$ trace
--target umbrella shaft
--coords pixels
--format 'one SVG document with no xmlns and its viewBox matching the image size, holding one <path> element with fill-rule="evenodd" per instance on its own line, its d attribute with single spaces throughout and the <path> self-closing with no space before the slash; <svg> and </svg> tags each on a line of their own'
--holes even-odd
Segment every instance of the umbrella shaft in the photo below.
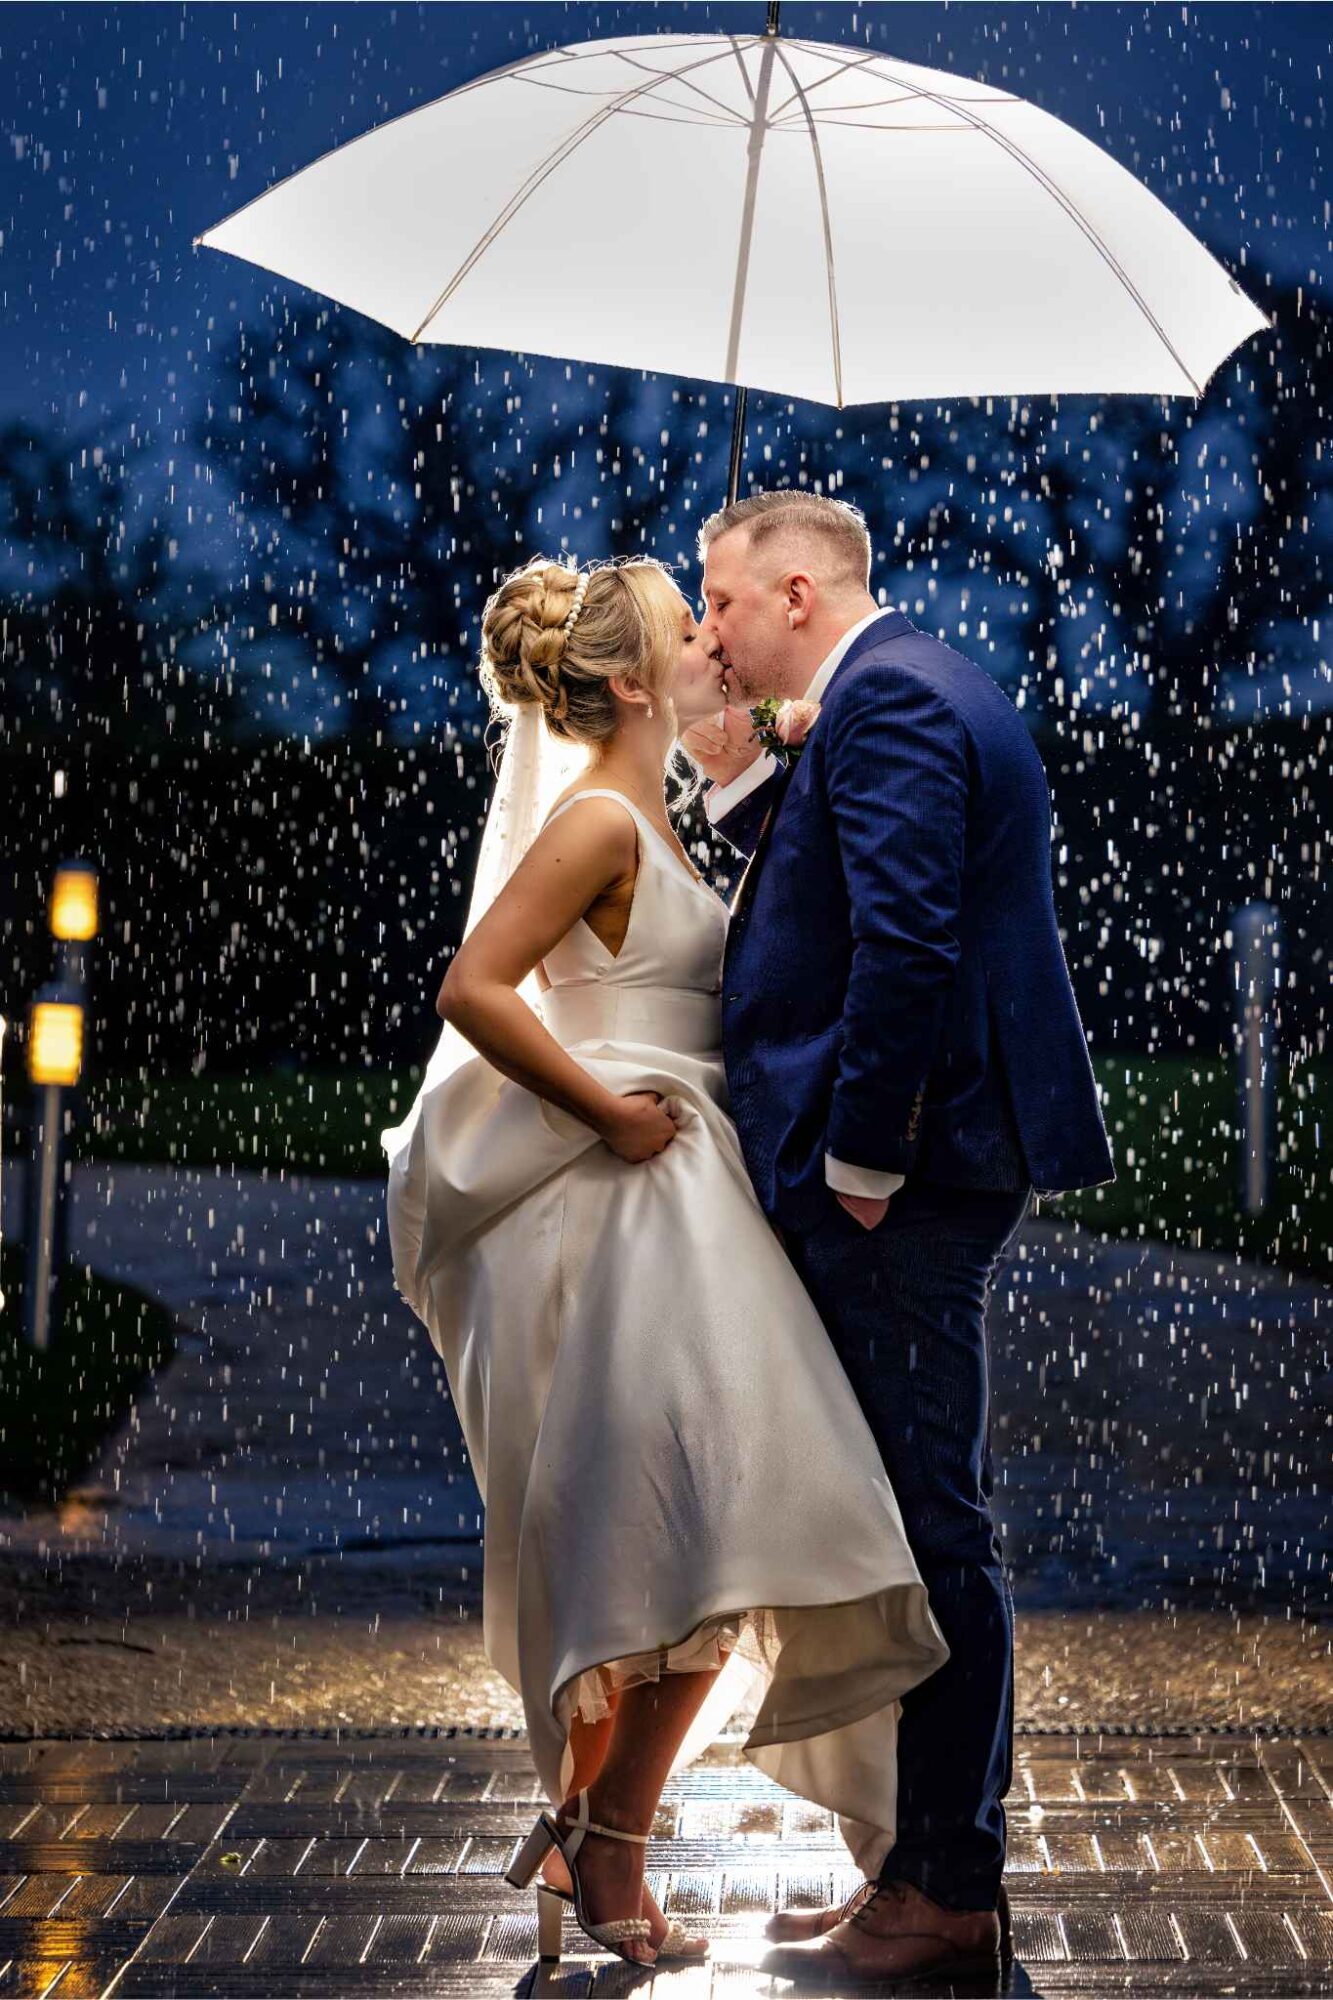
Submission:
<svg viewBox="0 0 1333 2000">
<path fill-rule="evenodd" d="M 747 390 L 739 384 L 736 388 L 736 395 L 727 492 L 727 505 L 734 503 L 739 495 L 739 485 L 743 456 Z"/>
</svg>

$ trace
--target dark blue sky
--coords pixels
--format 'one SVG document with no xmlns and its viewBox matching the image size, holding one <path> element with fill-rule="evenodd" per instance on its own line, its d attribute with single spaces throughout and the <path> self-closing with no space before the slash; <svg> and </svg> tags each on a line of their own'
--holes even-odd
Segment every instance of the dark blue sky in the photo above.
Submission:
<svg viewBox="0 0 1333 2000">
<path fill-rule="evenodd" d="M 81 431 L 104 416 L 156 437 L 163 454 L 210 378 L 209 356 L 239 319 L 252 320 L 269 289 L 299 291 L 216 252 L 191 248 L 191 237 L 329 147 L 532 48 L 607 35 L 683 28 L 762 28 L 764 4 L 591 5 L 157 5 L 9 5 L 0 11 L 0 104 L 7 171 L 0 201 L 0 415 L 71 421 Z M 1006 84 L 1098 140 L 1240 270 L 1247 255 L 1304 282 L 1328 285 L 1330 228 L 1325 129 L 1326 75 L 1333 7 L 1320 4 L 1094 5 L 815 5 L 786 0 L 783 27 L 817 39 L 872 44 L 907 59 Z"/>
</svg>

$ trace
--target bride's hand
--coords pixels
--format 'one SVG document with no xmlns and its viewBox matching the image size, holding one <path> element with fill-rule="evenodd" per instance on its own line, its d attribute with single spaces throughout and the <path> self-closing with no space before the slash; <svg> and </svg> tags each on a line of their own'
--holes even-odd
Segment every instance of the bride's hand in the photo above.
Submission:
<svg viewBox="0 0 1333 2000">
<path fill-rule="evenodd" d="M 619 1157 L 631 1163 L 641 1163 L 662 1152 L 676 1135 L 677 1124 L 662 1107 L 662 1100 L 656 1093 L 643 1092 L 616 1098 L 615 1107 L 600 1127 L 600 1136 Z"/>
<path fill-rule="evenodd" d="M 681 744 L 704 775 L 717 784 L 726 784 L 750 766 L 764 751 L 756 736 L 753 721 L 748 707 L 732 704 L 713 716 L 705 718 L 684 732 L 680 738 Z"/>
</svg>

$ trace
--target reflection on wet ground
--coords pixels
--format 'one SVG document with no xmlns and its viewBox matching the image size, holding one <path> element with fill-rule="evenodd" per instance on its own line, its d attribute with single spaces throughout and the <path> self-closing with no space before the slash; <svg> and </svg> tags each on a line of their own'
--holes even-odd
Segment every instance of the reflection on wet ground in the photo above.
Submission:
<svg viewBox="0 0 1333 2000">
<path fill-rule="evenodd" d="M 538 1973 L 530 1902 L 500 1881 L 537 1798 L 515 1694 L 485 1662 L 478 1614 L 481 1509 L 435 1355 L 391 1285 L 379 1185 L 105 1165 L 78 1170 L 71 1253 L 164 1299 L 181 1321 L 180 1351 L 61 1508 L 0 1516 L 0 1670 L 9 1689 L 0 1748 L 0 1992 L 77 1994 L 455 1994 L 622 1991 L 624 1969 L 572 1949 L 559 1973 Z M 1330 1716 L 1319 1439 L 1328 1425 L 1327 1294 L 1226 1260 L 1113 1243 L 1038 1218 L 997 1290 L 993 1315 L 997 1490 L 1020 1609 L 1010 1872 L 1017 1952 L 1012 1994 L 1333 1992 L 1333 1775 L 1321 1737 Z M 705 1757 L 669 1785 L 648 1866 L 665 1907 L 713 1936 L 713 1967 L 659 1972 L 652 1984 L 683 1994 L 789 1993 L 763 1971 L 762 1916 L 775 1905 L 840 1897 L 853 1885 L 828 1815 L 779 1793 L 740 1759 L 743 1713 Z M 6 1174 L 4 1227 L 16 1232 L 22 1189 Z"/>
<path fill-rule="evenodd" d="M 539 1967 L 532 1895 L 501 1880 L 541 1801 L 523 1743 L 455 1735 L 337 1742 L 247 1737 L 171 1743 L 39 1743 L 0 1749 L 0 1973 L 4 1992 L 69 1995 L 466 1995 L 627 1993 L 633 1978 L 566 1923 L 562 1964 Z M 1010 1803 L 1009 1889 L 1015 1962 L 1008 1979 L 929 1988 L 933 1993 L 1067 1996 L 1118 1993 L 1259 1996 L 1329 1993 L 1333 1972 L 1333 1909 L 1319 1855 L 1327 1856 L 1332 1772 L 1323 1744 L 1037 1739 L 1020 1742 Z M 667 1784 L 647 1855 L 648 1883 L 666 1911 L 711 1939 L 711 1964 L 637 1976 L 636 1990 L 664 1996 L 789 1995 L 798 1990 L 765 1972 L 764 1919 L 775 1907 L 818 1906 L 846 1896 L 858 1881 L 829 1814 L 781 1791 L 722 1746 Z"/>
</svg>

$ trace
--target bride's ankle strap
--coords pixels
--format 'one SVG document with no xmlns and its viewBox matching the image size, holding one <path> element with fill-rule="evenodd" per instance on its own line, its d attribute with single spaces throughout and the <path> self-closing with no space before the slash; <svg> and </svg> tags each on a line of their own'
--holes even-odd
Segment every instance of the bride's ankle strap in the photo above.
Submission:
<svg viewBox="0 0 1333 2000">
<path fill-rule="evenodd" d="M 650 1835 L 622 1831 L 590 1820 L 583 1823 L 586 1829 L 608 1837 L 645 1845 L 649 1843 Z"/>
<path fill-rule="evenodd" d="M 585 1787 L 577 1796 L 577 1809 L 573 1826 L 609 1837 L 633 1843 L 647 1845 L 650 1839 L 650 1833 L 636 1833 L 610 1827 L 589 1819 L 588 1791 Z"/>
</svg>

